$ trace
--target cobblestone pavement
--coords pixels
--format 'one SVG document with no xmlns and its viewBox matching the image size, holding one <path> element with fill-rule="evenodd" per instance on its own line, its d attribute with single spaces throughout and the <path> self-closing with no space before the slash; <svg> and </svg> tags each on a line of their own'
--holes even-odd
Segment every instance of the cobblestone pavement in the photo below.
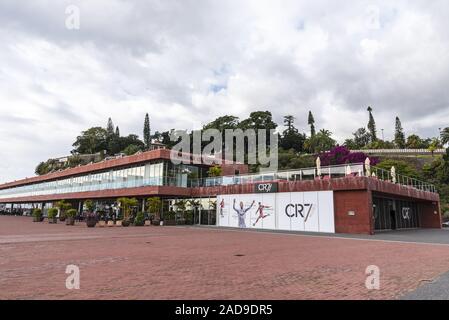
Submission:
<svg viewBox="0 0 449 320">
<path fill-rule="evenodd" d="M 27 217 L 12 217 L 0 216 L 0 299 L 281 299 L 389 299 L 398 298 L 444 273 L 449 270 L 449 245 L 393 242 L 286 234 L 281 234 L 187 227 L 109 227 L 88 229 L 83 223 L 70 227 L 62 224 L 34 223 Z M 67 275 L 65 271 L 68 264 L 79 265 L 81 276 L 81 290 L 68 290 L 65 286 Z M 370 265 L 377 265 L 380 269 L 380 290 L 367 290 L 365 286 L 365 268 Z"/>
</svg>

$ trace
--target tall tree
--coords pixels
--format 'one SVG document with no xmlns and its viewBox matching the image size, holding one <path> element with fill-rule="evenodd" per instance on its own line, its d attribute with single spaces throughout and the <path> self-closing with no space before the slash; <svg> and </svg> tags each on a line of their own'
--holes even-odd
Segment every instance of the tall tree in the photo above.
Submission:
<svg viewBox="0 0 449 320">
<path fill-rule="evenodd" d="M 120 137 L 120 131 L 118 125 L 115 130 L 115 133 L 116 137 Z"/>
<path fill-rule="evenodd" d="M 305 142 L 305 148 L 311 153 L 318 153 L 326 151 L 328 151 L 332 148 L 336 146 L 336 141 L 332 138 L 332 134 L 329 130 L 322 129 L 312 137 L 309 137 Z"/>
<path fill-rule="evenodd" d="M 284 124 L 286 128 L 283 132 L 279 142 L 280 147 L 286 150 L 294 149 L 295 151 L 299 152 L 303 151 L 303 146 L 306 139 L 305 134 L 299 133 L 297 128 L 295 128 L 294 123 L 294 117 L 290 115 L 284 116 Z"/>
<path fill-rule="evenodd" d="M 107 149 L 107 132 L 104 128 L 98 127 L 94 127 L 82 132 L 80 136 L 77 137 L 73 145 L 76 148 L 71 152 L 82 154 L 93 154 Z"/>
<path fill-rule="evenodd" d="M 405 137 L 401 123 L 399 117 L 396 117 L 395 130 L 395 135 L 394 142 L 397 147 L 403 149 L 401 148 L 405 148 L 406 140 L 405 142 Z"/>
<path fill-rule="evenodd" d="M 369 113 L 369 121 L 367 127 L 369 132 L 371 136 L 371 142 L 373 142 L 377 140 L 377 135 L 376 126 L 374 118 L 372 114 L 373 109 L 369 106 L 367 109 L 367 110 Z"/>
<path fill-rule="evenodd" d="M 312 137 L 314 136 L 316 132 L 315 131 L 315 125 L 314 127 L 315 121 L 313 115 L 311 111 L 309 111 L 308 118 L 308 125 L 310 126 L 310 130 L 311 136 Z"/>
<path fill-rule="evenodd" d="M 144 142 L 146 150 L 149 150 L 151 146 L 151 137 L 150 122 L 148 113 L 146 113 L 145 117 L 143 133 Z"/>
<path fill-rule="evenodd" d="M 291 115 L 287 115 L 285 116 L 284 117 L 284 125 L 286 128 L 287 129 L 283 132 L 291 132 L 297 128 L 294 128 L 294 122 L 295 118 Z"/>
<path fill-rule="evenodd" d="M 447 128 L 444 128 L 441 132 L 440 136 L 441 142 L 444 146 L 445 145 L 449 143 L 449 127 L 445 127 Z"/>
<path fill-rule="evenodd" d="M 109 118 L 108 121 L 106 131 L 107 131 L 107 135 L 110 136 L 114 135 L 114 126 L 113 122 L 111 118 Z"/>
</svg>

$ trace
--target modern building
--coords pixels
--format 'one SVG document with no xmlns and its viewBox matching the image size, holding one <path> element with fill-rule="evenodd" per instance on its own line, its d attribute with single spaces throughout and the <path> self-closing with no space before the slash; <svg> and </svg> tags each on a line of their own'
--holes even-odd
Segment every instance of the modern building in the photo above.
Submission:
<svg viewBox="0 0 449 320">
<path fill-rule="evenodd" d="M 145 210 L 145 200 L 151 197 L 160 197 L 163 201 L 162 215 L 167 212 L 176 212 L 179 216 L 187 211 L 193 213 L 192 224 L 210 224 L 225 227 L 232 227 L 334 233 L 357 233 L 372 234 L 384 230 L 419 228 L 441 228 L 441 220 L 439 196 L 432 185 L 363 164 L 356 164 L 318 168 L 305 168 L 287 171 L 249 174 L 247 165 L 229 163 L 222 165 L 222 177 L 207 177 L 209 164 L 174 165 L 170 159 L 171 150 L 158 149 L 131 156 L 113 159 L 0 185 L 0 211 L 15 212 L 20 214 L 38 206 L 45 210 L 53 206 L 56 201 L 65 199 L 82 213 L 84 200 L 93 199 L 100 209 L 107 212 L 116 206 L 116 200 L 120 197 L 134 197 L 141 201 L 141 210 Z M 184 208 L 180 214 L 179 200 L 191 199 Z"/>
</svg>

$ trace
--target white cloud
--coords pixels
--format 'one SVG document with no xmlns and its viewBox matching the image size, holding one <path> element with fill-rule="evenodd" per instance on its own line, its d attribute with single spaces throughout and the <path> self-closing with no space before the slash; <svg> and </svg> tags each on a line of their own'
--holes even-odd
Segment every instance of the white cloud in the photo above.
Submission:
<svg viewBox="0 0 449 320">
<path fill-rule="evenodd" d="M 36 0 L 31 3 L 6 0 L 0 3 L 0 150 L 2 160 L 0 167 L 0 182 L 32 175 L 36 164 L 46 158 L 68 154 L 75 137 L 85 128 L 96 125 L 105 125 L 107 118 L 112 117 L 123 133 L 141 134 L 145 112 L 150 114 L 153 131 L 175 128 L 191 129 L 224 114 L 233 114 L 244 118 L 253 110 L 271 110 L 279 124 L 286 113 L 294 115 L 301 130 L 307 131 L 306 118 L 309 109 L 314 112 L 318 128 L 328 128 L 341 141 L 367 122 L 366 106 L 373 106 L 379 130 L 384 127 L 386 136 L 391 138 L 395 116 L 400 115 L 405 131 L 436 136 L 439 127 L 447 127 L 449 94 L 447 89 L 449 61 L 448 4 L 446 0 L 424 1 L 283 1 L 281 7 L 278 1 L 132 1 L 104 0 L 54 1 Z M 77 31 L 65 29 L 65 7 L 71 3 L 79 6 L 81 14 L 81 29 Z"/>
</svg>

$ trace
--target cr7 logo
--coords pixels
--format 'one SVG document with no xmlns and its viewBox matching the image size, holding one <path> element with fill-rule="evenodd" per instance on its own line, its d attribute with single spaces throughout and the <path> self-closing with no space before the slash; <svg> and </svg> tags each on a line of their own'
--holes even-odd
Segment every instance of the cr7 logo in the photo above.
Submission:
<svg viewBox="0 0 449 320">
<path fill-rule="evenodd" d="M 259 192 L 263 192 L 267 193 L 271 192 L 273 186 L 274 185 L 266 183 L 268 184 L 259 184 L 257 187 Z"/>
<path fill-rule="evenodd" d="M 285 213 L 288 217 L 292 218 L 296 218 L 300 216 L 304 219 L 305 223 L 307 221 L 310 215 L 311 211 L 313 207 L 313 204 L 288 204 L 285 208 Z"/>
</svg>

